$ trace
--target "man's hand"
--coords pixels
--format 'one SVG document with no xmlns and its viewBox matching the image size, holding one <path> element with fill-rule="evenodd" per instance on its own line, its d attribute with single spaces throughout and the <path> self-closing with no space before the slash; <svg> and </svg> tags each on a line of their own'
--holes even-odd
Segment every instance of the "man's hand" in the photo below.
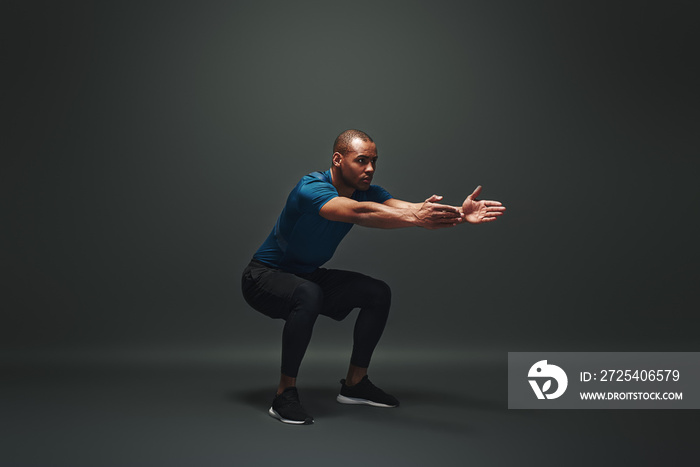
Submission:
<svg viewBox="0 0 700 467">
<path fill-rule="evenodd" d="M 469 223 L 476 224 L 494 221 L 497 217 L 502 215 L 506 209 L 501 202 L 489 200 L 480 200 L 476 199 L 481 191 L 482 187 L 479 185 L 472 194 L 467 197 L 463 203 L 461 211 L 464 219 Z"/>
<path fill-rule="evenodd" d="M 455 226 L 463 220 L 462 215 L 459 208 L 447 205 L 437 204 L 436 202 L 442 200 L 443 196 L 433 195 L 426 200 L 414 214 L 419 221 L 419 226 L 429 229 L 435 229 Z"/>
</svg>

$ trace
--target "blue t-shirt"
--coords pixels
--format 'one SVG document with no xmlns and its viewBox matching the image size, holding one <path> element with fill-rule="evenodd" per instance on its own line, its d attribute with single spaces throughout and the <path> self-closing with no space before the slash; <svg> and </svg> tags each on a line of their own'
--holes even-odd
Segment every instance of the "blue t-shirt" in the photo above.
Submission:
<svg viewBox="0 0 700 467">
<path fill-rule="evenodd" d="M 320 209 L 330 200 L 340 195 L 332 183 L 330 170 L 323 172 L 314 172 L 303 177 L 289 195 L 285 206 L 269 236 L 255 254 L 254 259 L 292 273 L 311 273 L 331 258 L 340 242 L 352 227 L 352 223 L 329 221 L 319 214 Z M 370 201 L 381 203 L 393 197 L 387 191 L 375 184 L 365 191 L 355 190 L 351 198 L 357 201 Z"/>
</svg>

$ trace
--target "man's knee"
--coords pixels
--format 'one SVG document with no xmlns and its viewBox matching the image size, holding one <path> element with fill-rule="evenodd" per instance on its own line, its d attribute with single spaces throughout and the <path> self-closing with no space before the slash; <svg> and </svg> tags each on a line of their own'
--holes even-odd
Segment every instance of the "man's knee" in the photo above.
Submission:
<svg viewBox="0 0 700 467">
<path fill-rule="evenodd" d="M 298 310 L 303 310 L 308 313 L 318 314 L 321 311 L 323 303 L 323 292 L 320 286 L 312 282 L 304 282 L 296 287 L 292 295 L 292 300 L 294 304 L 294 308 Z"/>
<path fill-rule="evenodd" d="M 391 290 L 388 284 L 381 280 L 375 279 L 371 279 L 366 286 L 365 292 L 373 304 L 389 306 L 391 302 Z"/>
</svg>

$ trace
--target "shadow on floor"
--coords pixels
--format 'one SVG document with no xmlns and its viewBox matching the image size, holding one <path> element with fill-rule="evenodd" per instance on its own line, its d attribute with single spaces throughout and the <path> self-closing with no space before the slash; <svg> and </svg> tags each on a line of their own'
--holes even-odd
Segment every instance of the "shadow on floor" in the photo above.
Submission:
<svg viewBox="0 0 700 467">
<path fill-rule="evenodd" d="M 395 409 L 375 408 L 377 407 L 338 404 L 336 400 L 339 388 L 332 386 L 311 386 L 300 389 L 300 395 L 303 406 L 318 420 L 343 419 L 354 422 L 364 422 L 399 425 L 404 429 L 436 430 L 452 433 L 474 433 L 473 421 L 477 412 L 490 411 L 488 412 L 508 410 L 499 402 L 467 396 L 459 396 L 452 393 L 423 390 L 405 391 L 400 393 L 401 406 Z M 263 388 L 253 388 L 240 391 L 232 391 L 226 394 L 226 399 L 234 403 L 242 404 L 260 411 L 266 411 L 274 396 L 274 391 L 267 386 Z"/>
</svg>

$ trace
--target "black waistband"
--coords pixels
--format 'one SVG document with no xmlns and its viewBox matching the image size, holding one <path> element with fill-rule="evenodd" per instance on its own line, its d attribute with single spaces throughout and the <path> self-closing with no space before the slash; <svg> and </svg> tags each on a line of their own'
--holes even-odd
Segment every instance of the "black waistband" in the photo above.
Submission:
<svg viewBox="0 0 700 467">
<path fill-rule="evenodd" d="M 280 269 L 276 267 L 253 258 L 248 265 L 258 267 L 264 267 L 266 268 L 279 270 Z"/>
</svg>

